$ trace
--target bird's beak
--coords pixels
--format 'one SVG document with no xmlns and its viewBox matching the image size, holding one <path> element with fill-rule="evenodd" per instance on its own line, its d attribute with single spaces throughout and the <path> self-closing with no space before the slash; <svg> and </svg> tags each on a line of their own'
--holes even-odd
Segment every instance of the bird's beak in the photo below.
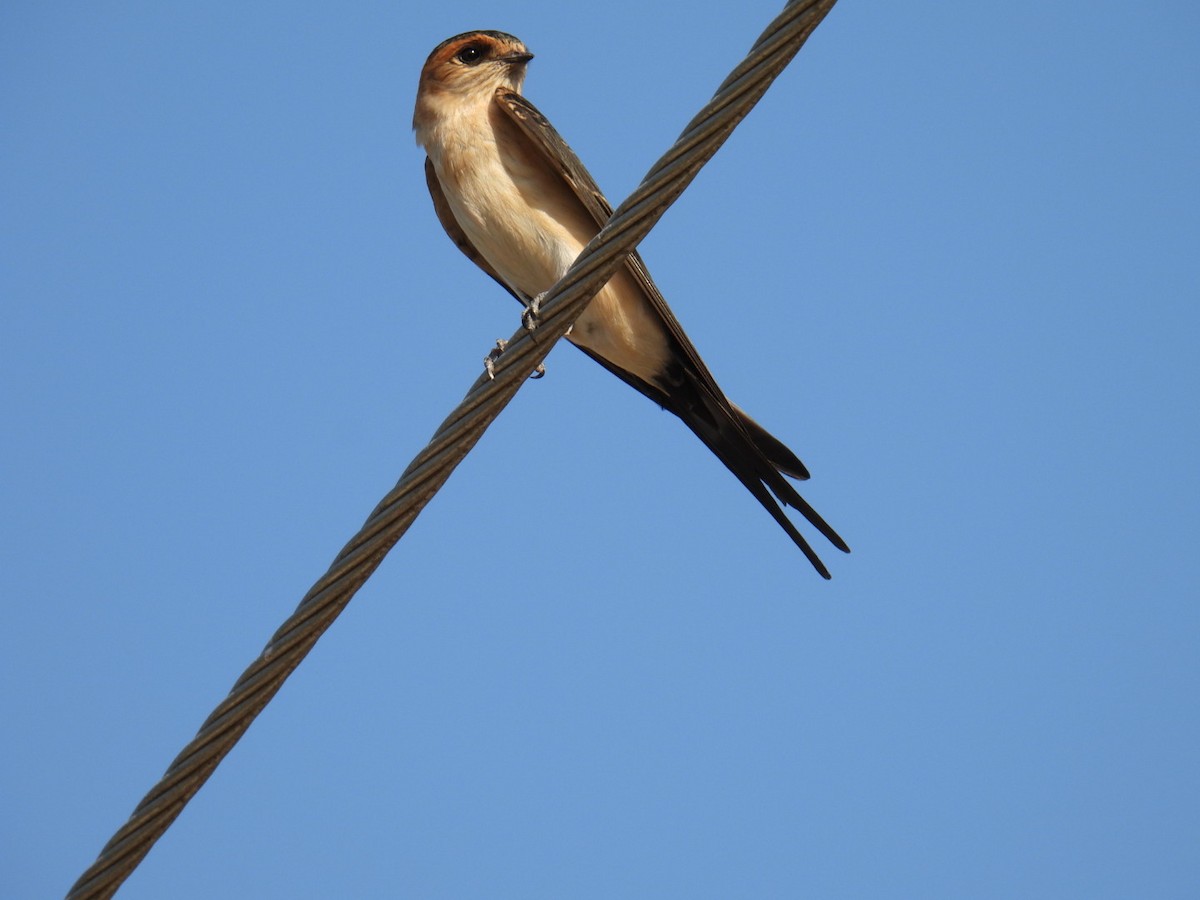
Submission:
<svg viewBox="0 0 1200 900">
<path fill-rule="evenodd" d="M 504 61 L 515 64 L 523 64 L 527 63 L 534 58 L 534 54 L 527 52 L 522 53 L 512 53 L 499 58 Z"/>
</svg>

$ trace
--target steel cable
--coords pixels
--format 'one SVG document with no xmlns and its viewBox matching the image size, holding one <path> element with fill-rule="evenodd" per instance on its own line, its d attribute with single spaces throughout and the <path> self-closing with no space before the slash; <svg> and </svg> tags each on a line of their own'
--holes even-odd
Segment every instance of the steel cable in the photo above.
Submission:
<svg viewBox="0 0 1200 900">
<path fill-rule="evenodd" d="M 837 0 L 791 0 L 705 106 L 554 287 L 546 294 L 535 333 L 518 330 L 496 362 L 493 379 L 481 376 L 361 527 L 222 701 L 69 892 L 70 900 L 111 897 L 195 794 L 405 531 L 586 305 L 697 174 L 797 52 Z"/>
</svg>

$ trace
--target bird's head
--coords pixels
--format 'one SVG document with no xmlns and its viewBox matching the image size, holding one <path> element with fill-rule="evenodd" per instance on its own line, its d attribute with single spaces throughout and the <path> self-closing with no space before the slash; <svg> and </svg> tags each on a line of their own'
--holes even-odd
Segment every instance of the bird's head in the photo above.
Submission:
<svg viewBox="0 0 1200 900">
<path fill-rule="evenodd" d="M 434 48 L 424 65 L 420 77 L 414 127 L 419 127 L 424 105 L 441 102 L 460 103 L 476 100 L 487 102 L 498 87 L 507 87 L 519 93 L 524 80 L 526 65 L 533 57 L 522 41 L 511 35 L 500 31 L 480 30 L 463 33 L 447 39 Z"/>
</svg>

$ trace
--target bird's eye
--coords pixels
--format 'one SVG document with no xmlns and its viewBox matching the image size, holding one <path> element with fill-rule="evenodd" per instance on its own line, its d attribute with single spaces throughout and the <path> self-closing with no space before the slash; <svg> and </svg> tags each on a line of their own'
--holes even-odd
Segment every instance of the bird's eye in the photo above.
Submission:
<svg viewBox="0 0 1200 900">
<path fill-rule="evenodd" d="M 469 45 L 461 50 L 457 55 L 457 59 L 461 62 L 468 65 L 476 63 L 482 60 L 484 53 L 483 49 L 475 45 Z"/>
</svg>

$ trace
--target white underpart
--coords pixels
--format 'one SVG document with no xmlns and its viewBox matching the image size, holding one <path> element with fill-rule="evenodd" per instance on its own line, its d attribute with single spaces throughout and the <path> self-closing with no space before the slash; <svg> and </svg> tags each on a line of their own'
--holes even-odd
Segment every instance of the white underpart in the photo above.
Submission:
<svg viewBox="0 0 1200 900">
<path fill-rule="evenodd" d="M 540 159 L 531 159 L 504 129 L 498 134 L 487 117 L 490 93 L 482 104 L 461 96 L 455 98 L 452 115 L 443 115 L 435 125 L 418 131 L 418 140 L 427 150 L 454 216 L 475 248 L 516 292 L 531 296 L 547 291 L 564 273 L 599 229 L 568 186 Z M 622 268 L 579 316 L 568 339 L 647 381 L 663 371 L 670 356 L 668 339 L 660 319 L 626 270 Z"/>
</svg>

